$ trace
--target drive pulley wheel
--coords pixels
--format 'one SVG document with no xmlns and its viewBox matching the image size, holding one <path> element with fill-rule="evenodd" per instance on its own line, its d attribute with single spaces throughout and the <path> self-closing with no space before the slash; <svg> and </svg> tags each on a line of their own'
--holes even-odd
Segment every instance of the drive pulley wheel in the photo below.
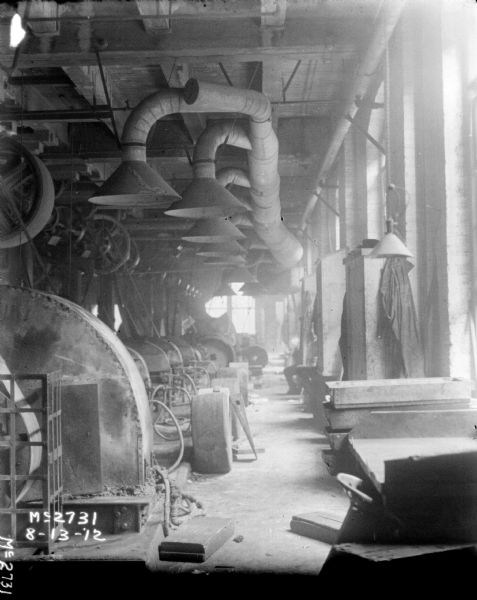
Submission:
<svg viewBox="0 0 477 600">
<path fill-rule="evenodd" d="M 11 248 L 24 244 L 37 235 L 49 222 L 54 206 L 55 195 L 54 184 L 50 174 L 43 162 L 33 155 L 21 144 L 16 140 L 7 136 L 0 136 L 0 248 Z"/>
<path fill-rule="evenodd" d="M 225 391 L 213 391 L 195 396 L 192 400 L 191 420 L 194 470 L 200 473 L 210 473 L 220 474 L 229 472 L 232 467 L 232 439 L 229 397 Z"/>
</svg>

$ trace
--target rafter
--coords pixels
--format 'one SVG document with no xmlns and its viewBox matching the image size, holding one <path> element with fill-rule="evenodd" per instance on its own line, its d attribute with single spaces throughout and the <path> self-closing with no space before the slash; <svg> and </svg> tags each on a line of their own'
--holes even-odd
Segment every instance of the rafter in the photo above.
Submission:
<svg viewBox="0 0 477 600">
<path fill-rule="evenodd" d="M 107 105 L 107 99 L 102 84 L 99 67 L 93 66 L 64 66 L 63 69 L 68 76 L 72 81 L 79 93 L 89 102 L 91 106 L 102 105 Z M 113 107 L 118 107 L 124 105 L 124 100 L 114 84 L 108 72 L 107 68 L 104 68 L 104 72 L 109 94 Z M 115 115 L 116 124 L 120 135 L 127 117 L 126 113 L 116 112 Z M 107 126 L 113 131 L 113 127 L 109 118 L 106 122 Z"/>
<path fill-rule="evenodd" d="M 185 61 L 167 60 L 161 60 L 161 68 L 166 79 L 170 87 L 183 87 L 190 77 L 189 70 L 189 65 Z M 206 122 L 204 116 L 200 114 L 188 114 L 186 113 L 182 115 L 186 127 L 190 136 L 191 140 L 195 143 L 206 126 Z"/>
</svg>

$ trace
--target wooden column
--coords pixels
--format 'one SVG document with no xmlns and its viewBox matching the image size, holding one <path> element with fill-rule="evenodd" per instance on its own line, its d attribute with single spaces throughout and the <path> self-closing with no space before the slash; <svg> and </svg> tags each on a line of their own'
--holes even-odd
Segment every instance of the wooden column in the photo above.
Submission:
<svg viewBox="0 0 477 600">
<path fill-rule="evenodd" d="M 98 317 L 107 325 L 112 329 L 114 329 L 114 305 L 113 286 L 112 275 L 102 275 L 99 280 L 98 314 Z"/>
</svg>

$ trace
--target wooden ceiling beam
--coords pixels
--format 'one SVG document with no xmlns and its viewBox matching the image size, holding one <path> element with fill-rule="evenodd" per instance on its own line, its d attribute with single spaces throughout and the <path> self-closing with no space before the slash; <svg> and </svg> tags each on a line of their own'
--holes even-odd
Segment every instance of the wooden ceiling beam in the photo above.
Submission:
<svg viewBox="0 0 477 600">
<path fill-rule="evenodd" d="M 63 66 L 62 68 L 71 80 L 79 93 L 87 100 L 92 107 L 96 105 L 107 105 L 107 98 L 102 83 L 99 66 L 91 65 L 89 66 Z M 119 92 L 113 82 L 108 72 L 107 67 L 103 68 L 110 99 L 113 107 L 119 107 L 124 105 L 124 99 Z M 115 116 L 116 123 L 119 135 L 121 135 L 128 114 L 116 111 Z M 106 119 L 106 123 L 110 130 L 113 131 L 113 126 L 110 119 Z"/>
<path fill-rule="evenodd" d="M 170 31 L 170 21 L 167 17 L 170 7 L 170 0 L 134 0 L 139 13 L 142 16 L 157 15 L 157 18 L 148 19 L 147 17 L 142 22 L 145 32 L 150 35 L 158 35 Z"/>
<path fill-rule="evenodd" d="M 249 62 L 260 61 L 268 57 L 285 57 L 296 60 L 308 58 L 318 60 L 320 56 L 338 55 L 353 56 L 360 50 L 361 40 L 370 34 L 372 22 L 357 23 L 351 19 L 341 19 L 336 23 L 330 24 L 312 19 L 295 19 L 288 16 L 283 25 L 265 26 L 271 17 L 263 17 L 265 27 L 261 27 L 261 20 L 251 18 L 224 20 L 197 19 L 193 22 L 180 21 L 173 23 L 172 33 L 164 33 L 160 37 L 141 34 L 142 24 L 116 23 L 113 28 L 109 23 L 98 23 L 86 30 L 85 24 L 62 23 L 61 32 L 52 48 L 45 49 L 37 38 L 31 37 L 28 44 L 19 55 L 17 66 L 22 68 L 87 65 L 96 65 L 95 44 L 102 41 L 106 46 L 101 54 L 103 65 L 127 65 L 156 66 L 166 59 L 182 61 L 188 63 Z M 14 56 L 14 50 L 8 47 L 8 31 L 0 24 L 0 54 L 3 67 L 11 66 Z"/>
</svg>

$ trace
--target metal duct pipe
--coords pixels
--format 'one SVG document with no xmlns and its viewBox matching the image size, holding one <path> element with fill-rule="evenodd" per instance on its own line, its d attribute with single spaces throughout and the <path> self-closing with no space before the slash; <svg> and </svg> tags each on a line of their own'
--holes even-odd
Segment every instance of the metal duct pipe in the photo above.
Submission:
<svg viewBox="0 0 477 600">
<path fill-rule="evenodd" d="M 152 94 L 141 102 L 130 115 L 125 125 L 122 139 L 123 161 L 146 161 L 146 142 L 150 130 L 157 120 L 168 114 L 176 113 L 225 112 L 242 113 L 250 116 L 250 139 L 249 165 L 254 226 L 257 233 L 270 249 L 277 261 L 287 268 L 294 266 L 302 258 L 303 252 L 301 244 L 282 223 L 279 196 L 278 153 L 278 141 L 271 125 L 271 108 L 269 100 L 261 93 L 251 90 L 244 90 L 207 83 L 200 83 L 194 79 L 190 79 L 183 90 L 165 90 Z"/>
<path fill-rule="evenodd" d="M 216 177 L 217 181 L 223 186 L 225 187 L 230 184 L 238 185 L 250 189 L 251 186 L 249 178 L 246 172 L 242 169 L 231 167 L 227 167 L 217 172 Z M 239 214 L 231 217 L 231 221 L 235 226 L 252 227 L 254 226 L 249 216 L 245 214 Z M 226 143 L 231 143 L 230 140 Z"/>
<path fill-rule="evenodd" d="M 302 232 L 306 228 L 308 220 L 314 210 L 322 190 L 322 186 L 330 169 L 333 165 L 346 135 L 351 125 L 351 121 L 358 111 L 356 100 L 363 99 L 378 67 L 389 40 L 401 16 L 406 0 L 393 0 L 393 2 L 384 2 L 378 15 L 376 27 L 372 38 L 364 56 L 357 68 L 354 79 L 347 94 L 347 98 L 340 112 L 341 117 L 336 126 L 326 153 L 319 167 L 315 185 L 315 190 L 308 202 L 301 221 L 300 229 Z"/>
<path fill-rule="evenodd" d="M 233 181 L 250 188 L 252 200 L 252 223 L 258 235 L 270 249 L 276 260 L 286 267 L 294 266 L 301 258 L 303 252 L 301 244 L 284 225 L 281 219 L 281 209 L 279 195 L 278 154 L 278 141 L 269 120 L 263 120 L 263 113 L 258 122 L 251 115 L 250 132 L 249 137 L 242 128 L 233 123 L 224 122 L 213 124 L 202 133 L 196 145 L 193 158 L 194 172 L 197 177 L 215 177 L 215 158 L 218 148 L 224 143 L 249 150 L 249 159 L 250 179 L 241 169 L 222 171 L 221 182 L 224 186 Z M 247 215 L 236 215 L 231 219 L 235 225 L 242 224 L 246 226 L 251 223 Z M 206 89 L 202 92 L 196 91 L 205 95 Z M 199 84 L 206 87 L 210 84 Z M 270 106 L 266 99 L 270 112 Z"/>
<path fill-rule="evenodd" d="M 218 148 L 224 144 L 230 145 L 250 151 L 252 149 L 250 141 L 244 129 L 240 126 L 231 121 L 222 121 L 210 125 L 203 131 L 198 140 L 194 149 L 193 158 L 193 169 L 195 178 L 216 178 L 215 165 L 215 159 Z M 250 187 L 250 183 L 244 171 L 238 169 L 234 171 L 241 172 L 248 183 L 247 187 Z"/>
<path fill-rule="evenodd" d="M 237 185 L 243 187 L 250 188 L 251 186 L 249 178 L 247 173 L 242 169 L 237 168 L 233 167 L 228 167 L 220 170 L 216 173 L 216 178 L 219 183 L 225 187 L 230 184 Z"/>
</svg>

